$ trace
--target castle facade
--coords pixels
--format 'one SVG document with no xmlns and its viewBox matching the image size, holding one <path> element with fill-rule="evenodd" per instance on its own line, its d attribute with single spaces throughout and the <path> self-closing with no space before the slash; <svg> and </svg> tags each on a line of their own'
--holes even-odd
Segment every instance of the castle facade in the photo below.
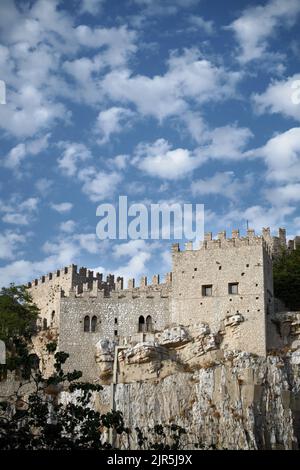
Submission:
<svg viewBox="0 0 300 470">
<path fill-rule="evenodd" d="M 194 250 L 192 243 L 186 243 L 183 251 L 177 243 L 172 245 L 172 272 L 167 274 L 161 283 L 159 275 L 154 275 L 150 284 L 146 277 L 142 277 L 137 287 L 135 279 L 130 279 L 126 288 L 122 278 L 110 275 L 104 280 L 102 274 L 72 265 L 36 279 L 27 285 L 33 299 L 40 309 L 39 324 L 40 332 L 35 339 L 35 346 L 47 370 L 47 356 L 43 351 L 43 340 L 57 340 L 58 350 L 70 353 L 68 368 L 82 371 L 85 379 L 95 380 L 99 372 L 95 356 L 97 344 L 106 340 L 107 344 L 121 347 L 154 341 L 159 343 L 166 329 L 183 327 L 187 329 L 207 328 L 221 349 L 246 351 L 264 357 L 268 348 L 268 329 L 273 328 L 270 321 L 276 309 L 273 290 L 272 261 L 283 249 L 294 249 L 299 237 L 287 245 L 285 230 L 280 228 L 278 236 L 273 237 L 268 229 L 264 229 L 259 237 L 250 228 L 242 238 L 237 230 L 232 231 L 232 236 L 228 239 L 225 232 L 220 232 L 215 240 L 209 232 L 200 247 Z"/>
</svg>

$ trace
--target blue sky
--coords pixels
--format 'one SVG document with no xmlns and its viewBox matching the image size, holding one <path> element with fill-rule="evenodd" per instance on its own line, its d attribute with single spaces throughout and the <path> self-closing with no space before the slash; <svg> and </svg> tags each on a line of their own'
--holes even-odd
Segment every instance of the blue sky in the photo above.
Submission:
<svg viewBox="0 0 300 470">
<path fill-rule="evenodd" d="M 99 241 L 96 236 L 96 208 L 101 203 L 116 203 L 120 195 L 127 195 L 130 203 L 205 203 L 205 230 L 216 232 L 225 229 L 239 228 L 245 231 L 246 221 L 259 232 L 263 226 L 286 226 L 290 237 L 300 232 L 300 105 L 293 100 L 292 84 L 300 79 L 300 2 L 296 0 L 243 1 L 173 0 L 48 0 L 24 1 L 0 0 L 0 79 L 6 82 L 6 104 L 0 105 L 0 131 L 1 141 L 0 164 L 0 285 L 23 282 L 72 263 L 137 278 L 144 274 L 165 273 L 170 269 L 170 242 L 137 240 L 119 241 Z"/>
</svg>

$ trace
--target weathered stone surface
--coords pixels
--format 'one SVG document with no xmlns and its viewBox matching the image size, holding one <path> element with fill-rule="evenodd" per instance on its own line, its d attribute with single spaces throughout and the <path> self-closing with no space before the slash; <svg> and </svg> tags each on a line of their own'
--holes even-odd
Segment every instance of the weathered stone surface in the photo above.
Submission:
<svg viewBox="0 0 300 470">
<path fill-rule="evenodd" d="M 168 423 L 173 422 L 184 427 L 188 431 L 185 443 L 187 449 L 193 448 L 194 444 L 201 443 L 208 447 L 213 446 L 222 449 L 260 449 L 265 448 L 276 449 L 280 448 L 287 449 L 297 448 L 299 441 L 299 421 L 294 410 L 299 409 L 299 396 L 300 378 L 299 369 L 288 361 L 281 367 L 282 359 L 278 357 L 257 358 L 239 353 L 234 353 L 216 365 L 200 369 L 192 373 L 178 372 L 161 380 L 117 385 L 115 389 L 115 406 L 124 413 L 125 421 L 131 428 L 138 426 L 146 432 L 148 428 L 158 423 Z M 130 441 L 130 448 L 136 448 L 136 442 Z M 129 444 L 123 442 L 124 449 Z"/>
<path fill-rule="evenodd" d="M 159 343 L 167 347 L 172 347 L 181 345 L 187 342 L 190 338 L 188 332 L 181 326 L 175 326 L 177 327 L 173 327 L 165 329 L 161 334 L 157 334 L 157 336 Z"/>
<path fill-rule="evenodd" d="M 113 370 L 114 352 L 115 346 L 114 342 L 107 339 L 102 339 L 96 343 L 95 361 L 99 366 L 99 374 L 100 378 L 106 378 L 112 374 Z"/>
</svg>

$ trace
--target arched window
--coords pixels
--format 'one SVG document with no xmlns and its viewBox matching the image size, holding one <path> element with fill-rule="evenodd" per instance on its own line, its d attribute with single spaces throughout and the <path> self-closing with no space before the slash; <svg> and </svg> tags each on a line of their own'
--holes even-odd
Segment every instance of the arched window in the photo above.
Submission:
<svg viewBox="0 0 300 470">
<path fill-rule="evenodd" d="M 143 316 L 140 316 L 139 319 L 138 331 L 141 332 L 145 331 L 145 320 Z"/>
<path fill-rule="evenodd" d="M 93 316 L 91 322 L 91 331 L 94 332 L 96 331 L 97 321 L 97 317 L 95 316 Z"/>
<path fill-rule="evenodd" d="M 89 332 L 90 330 L 90 318 L 87 314 L 87 316 L 85 316 L 84 321 L 84 332 Z"/>
<path fill-rule="evenodd" d="M 152 318 L 149 314 L 149 316 L 147 316 L 146 321 L 146 330 L 147 332 L 151 332 L 152 330 Z"/>
<path fill-rule="evenodd" d="M 47 318 L 44 318 L 43 321 L 43 329 L 46 330 L 47 328 Z"/>
</svg>

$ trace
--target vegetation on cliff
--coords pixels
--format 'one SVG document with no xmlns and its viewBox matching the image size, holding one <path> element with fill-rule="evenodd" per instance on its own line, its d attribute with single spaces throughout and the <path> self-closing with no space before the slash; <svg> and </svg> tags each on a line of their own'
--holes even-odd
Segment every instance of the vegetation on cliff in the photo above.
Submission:
<svg viewBox="0 0 300 470">
<path fill-rule="evenodd" d="M 279 258 L 275 261 L 273 266 L 274 286 L 274 293 L 276 297 L 283 301 L 288 308 L 293 311 L 300 310 L 300 248 L 298 245 L 297 249 L 289 253 L 284 250 Z"/>
</svg>

